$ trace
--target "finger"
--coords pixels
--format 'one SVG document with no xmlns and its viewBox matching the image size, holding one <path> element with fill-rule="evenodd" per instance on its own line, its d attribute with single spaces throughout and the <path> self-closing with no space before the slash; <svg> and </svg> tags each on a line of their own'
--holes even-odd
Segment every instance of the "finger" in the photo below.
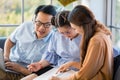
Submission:
<svg viewBox="0 0 120 80">
<path fill-rule="evenodd" d="M 33 69 L 29 69 L 30 72 L 33 72 Z"/>
<path fill-rule="evenodd" d="M 6 62 L 5 65 L 7 67 L 12 66 L 10 62 Z"/>
<path fill-rule="evenodd" d="M 56 73 L 57 75 L 59 73 L 61 69 L 58 69 Z"/>
<path fill-rule="evenodd" d="M 56 80 L 54 78 L 56 77 L 53 76 L 48 79 L 50 80 Z"/>
<path fill-rule="evenodd" d="M 8 69 L 13 70 L 13 67 L 12 66 L 9 66 L 5 68 Z"/>
<path fill-rule="evenodd" d="M 63 67 L 62 67 L 58 69 L 56 73 L 56 74 L 63 71 Z"/>
<path fill-rule="evenodd" d="M 37 71 L 35 67 L 31 66 L 28 70 L 32 72 L 36 72 Z"/>
<path fill-rule="evenodd" d="M 33 67 L 29 67 L 28 69 L 29 71 L 33 71 Z"/>
<path fill-rule="evenodd" d="M 27 68 L 30 68 L 31 66 L 32 65 L 28 65 Z"/>
</svg>

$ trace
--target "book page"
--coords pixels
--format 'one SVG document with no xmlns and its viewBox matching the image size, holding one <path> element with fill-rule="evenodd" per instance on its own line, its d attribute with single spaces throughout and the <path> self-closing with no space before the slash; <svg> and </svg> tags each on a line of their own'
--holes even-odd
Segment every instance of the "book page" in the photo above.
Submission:
<svg viewBox="0 0 120 80">
<path fill-rule="evenodd" d="M 56 74 L 56 73 L 58 69 L 59 68 L 54 68 L 50 70 L 39 76 L 32 80 L 50 80 L 48 79 L 52 76 L 56 76 L 55 75 L 59 77 L 66 77 L 71 75 L 75 73 L 76 72 L 72 70 L 66 71 L 68 72 L 60 73 Z"/>
</svg>

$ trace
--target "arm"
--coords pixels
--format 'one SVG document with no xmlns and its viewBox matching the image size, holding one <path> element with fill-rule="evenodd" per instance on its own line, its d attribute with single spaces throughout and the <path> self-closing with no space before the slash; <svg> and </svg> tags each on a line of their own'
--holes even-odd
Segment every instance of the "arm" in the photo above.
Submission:
<svg viewBox="0 0 120 80">
<path fill-rule="evenodd" d="M 21 74 L 27 75 L 31 73 L 28 69 L 24 67 L 19 64 L 12 62 L 6 62 L 5 64 L 8 69 L 18 72 L 23 73 Z"/>
<path fill-rule="evenodd" d="M 11 38 L 8 38 L 5 43 L 4 50 L 4 56 L 5 60 L 9 60 L 10 50 L 15 44 L 16 43 L 14 43 L 9 39 Z"/>
<path fill-rule="evenodd" d="M 93 42 L 89 44 L 85 58 L 83 63 L 79 71 L 68 77 L 56 79 L 57 80 L 85 80 L 85 79 L 89 80 L 93 78 L 99 71 L 102 66 L 103 66 L 104 62 L 105 55 L 104 52 L 104 46 L 103 45 L 105 44 L 96 41 L 99 41 L 97 40 L 93 41 Z M 56 80 L 53 78 L 57 78 L 55 77 L 54 77 L 50 80 Z"/>
<path fill-rule="evenodd" d="M 60 67 L 57 72 L 63 72 L 67 71 L 68 68 L 69 70 L 69 67 L 73 67 L 79 69 L 80 69 L 80 62 L 71 61 L 69 62 L 68 62 L 64 64 L 61 66 Z"/>
<path fill-rule="evenodd" d="M 80 62 L 72 62 L 71 66 L 76 68 L 79 69 L 81 68 L 81 66 Z"/>
<path fill-rule="evenodd" d="M 103 66 L 104 62 L 105 55 L 104 48 L 104 43 L 99 42 L 99 40 L 94 40 L 92 43 L 91 41 L 88 47 L 86 55 L 84 61 L 80 70 L 73 75 L 68 78 L 70 79 L 71 77 L 71 80 L 80 79 L 80 80 L 85 79 L 92 79 L 99 71 L 102 66 Z"/>
<path fill-rule="evenodd" d="M 35 72 L 51 64 L 49 62 L 45 60 L 41 60 L 41 61 L 33 63 L 29 65 L 28 66 L 28 70 L 32 72 Z"/>
<path fill-rule="evenodd" d="M 21 71 L 20 72 L 25 75 L 28 75 L 32 73 L 32 72 L 27 69 L 25 67 L 21 68 Z"/>
</svg>

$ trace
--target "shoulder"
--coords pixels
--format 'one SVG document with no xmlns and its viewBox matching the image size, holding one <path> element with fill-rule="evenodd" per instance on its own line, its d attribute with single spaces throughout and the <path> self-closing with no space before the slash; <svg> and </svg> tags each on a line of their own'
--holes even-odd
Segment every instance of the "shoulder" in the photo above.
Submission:
<svg viewBox="0 0 120 80">
<path fill-rule="evenodd" d="M 19 26 L 16 28 L 14 32 L 20 35 L 23 33 L 29 33 L 30 31 L 30 33 L 34 30 L 34 26 L 32 22 L 25 22 L 23 23 Z"/>
<path fill-rule="evenodd" d="M 19 26 L 23 28 L 31 27 L 32 26 L 33 28 L 33 24 L 34 25 L 32 21 L 28 21 L 23 23 Z"/>
<path fill-rule="evenodd" d="M 67 38 L 57 31 L 53 31 L 52 38 L 52 40 L 58 41 L 59 40 L 65 40 L 69 38 Z"/>
<path fill-rule="evenodd" d="M 26 22 L 22 23 L 18 28 L 17 26 L 17 30 L 21 32 L 25 31 L 26 32 L 30 32 L 34 30 L 34 26 L 33 22 L 29 21 L 30 22 Z"/>
<path fill-rule="evenodd" d="M 97 33 L 90 39 L 90 41 L 91 43 L 95 45 L 95 44 L 99 45 L 103 45 L 102 46 L 108 43 L 111 44 L 110 36 L 107 35 L 101 32 Z"/>
<path fill-rule="evenodd" d="M 90 40 L 90 42 L 92 42 L 94 44 L 99 44 L 103 41 L 103 37 L 101 33 L 97 33 L 99 34 L 95 34 Z"/>
</svg>

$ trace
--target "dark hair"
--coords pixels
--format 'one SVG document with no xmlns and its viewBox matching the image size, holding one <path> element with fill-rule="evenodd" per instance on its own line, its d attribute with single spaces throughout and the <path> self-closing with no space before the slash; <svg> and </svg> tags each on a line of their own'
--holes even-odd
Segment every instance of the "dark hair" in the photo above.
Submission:
<svg viewBox="0 0 120 80">
<path fill-rule="evenodd" d="M 83 28 L 84 32 L 84 34 L 82 39 L 81 50 L 81 57 L 83 58 L 82 62 L 83 61 L 86 54 L 87 48 L 90 38 L 94 35 L 96 28 L 96 22 L 94 14 L 93 15 L 92 11 L 89 11 L 91 10 L 86 7 L 82 5 L 79 5 L 75 7 L 71 12 L 68 17 L 69 22 L 74 24 L 78 26 Z"/>
<path fill-rule="evenodd" d="M 51 21 L 52 25 L 53 25 L 57 28 L 60 27 L 64 27 L 62 26 L 66 27 L 70 27 L 70 24 L 68 20 L 67 19 L 69 12 L 70 11 L 62 11 L 60 12 L 59 12 L 53 17 Z"/>
<path fill-rule="evenodd" d="M 37 7 L 34 13 L 35 14 L 35 18 L 36 18 L 38 13 L 41 12 L 54 16 L 55 16 L 57 12 L 56 11 L 55 7 L 51 5 L 41 5 Z"/>
</svg>

